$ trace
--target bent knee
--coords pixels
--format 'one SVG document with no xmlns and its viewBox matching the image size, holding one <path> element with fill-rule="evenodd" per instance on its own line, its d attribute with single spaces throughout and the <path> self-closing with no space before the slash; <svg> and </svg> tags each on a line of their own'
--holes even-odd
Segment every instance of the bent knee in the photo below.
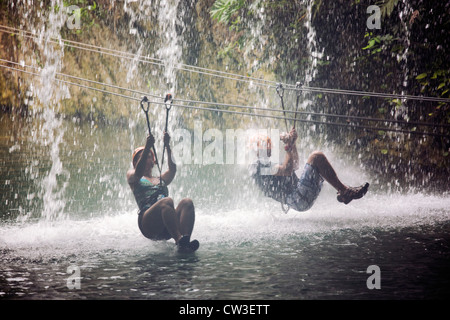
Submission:
<svg viewBox="0 0 450 320">
<path fill-rule="evenodd" d="M 193 201 L 189 198 L 185 198 L 183 199 L 179 202 L 179 206 L 184 207 L 188 209 L 193 209 L 194 207 Z"/>
<path fill-rule="evenodd" d="M 307 161 L 310 165 L 318 164 L 316 163 L 319 162 L 325 159 L 327 159 L 326 158 L 323 152 L 319 151 L 315 151 L 311 153 Z"/>
<path fill-rule="evenodd" d="M 169 197 L 166 197 L 159 200 L 161 204 L 161 205 L 168 206 L 173 208 L 174 206 L 174 204 L 173 199 Z"/>
</svg>

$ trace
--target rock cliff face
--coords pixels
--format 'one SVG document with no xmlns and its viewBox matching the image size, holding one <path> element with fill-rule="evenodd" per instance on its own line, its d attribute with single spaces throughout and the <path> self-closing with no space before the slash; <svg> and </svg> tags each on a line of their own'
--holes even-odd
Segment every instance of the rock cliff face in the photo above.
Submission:
<svg viewBox="0 0 450 320">
<path fill-rule="evenodd" d="M 445 2 L 388 0 L 380 6 L 380 17 L 370 15 L 375 11 L 367 11 L 372 1 L 275 1 L 213 0 L 117 2 L 108 0 L 91 1 L 85 0 L 7 1 L 0 2 L 0 59 L 20 63 L 15 65 L 2 61 L 2 65 L 47 75 L 41 78 L 0 68 L 0 103 L 3 111 L 25 113 L 37 115 L 50 104 L 62 116 L 106 123 L 127 123 L 139 113 L 138 102 L 102 92 L 106 90 L 139 98 L 137 91 L 163 96 L 170 91 L 178 98 L 243 105 L 253 105 L 279 108 L 280 100 L 272 88 L 210 75 L 198 69 L 192 73 L 192 66 L 295 84 L 298 80 L 308 87 L 354 90 L 368 93 L 363 95 L 306 91 L 300 96 L 300 111 L 312 113 L 301 118 L 326 122 L 339 122 L 334 118 L 314 114 L 343 115 L 350 117 L 339 121 L 354 127 L 306 124 L 298 127 L 303 136 L 325 145 L 335 144 L 381 175 L 394 177 L 391 185 L 417 184 L 449 191 L 449 131 L 450 111 L 448 102 L 413 100 L 404 100 L 393 97 L 373 97 L 369 92 L 379 92 L 449 98 L 450 80 L 449 35 L 449 7 Z M 176 119 L 181 126 L 192 126 L 192 120 L 201 119 L 211 126 L 247 126 L 256 119 L 248 117 L 234 117 L 226 114 L 179 109 Z M 53 78 L 78 83 L 98 90 L 59 82 L 49 85 Z M 286 97 L 287 109 L 295 109 L 295 93 Z M 379 19 L 380 29 L 367 24 L 370 17 Z M 390 120 L 386 123 L 367 121 L 374 118 Z M 432 133 L 437 135 L 416 135 L 413 131 Z M 408 131 L 402 134 L 393 133 L 385 129 Z M 82 81 L 72 77 L 92 80 L 103 84 Z M 133 89 L 134 92 L 120 90 L 111 86 Z M 284 124 L 267 120 L 263 124 Z M 360 128 L 380 126 L 378 130 Z M 136 54 L 140 57 L 125 55 L 121 52 Z M 39 70 L 22 66 L 39 66 Z M 242 111 L 233 106 L 229 110 Z M 418 125 L 425 122 L 434 126 Z"/>
</svg>

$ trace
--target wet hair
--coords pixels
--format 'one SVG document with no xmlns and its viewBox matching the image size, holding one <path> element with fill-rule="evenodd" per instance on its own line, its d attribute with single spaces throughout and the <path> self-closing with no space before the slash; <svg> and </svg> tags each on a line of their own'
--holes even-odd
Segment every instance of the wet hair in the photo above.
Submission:
<svg viewBox="0 0 450 320">
<path fill-rule="evenodd" d="M 135 149 L 132 156 L 132 163 L 134 168 L 136 168 L 137 163 L 141 156 L 142 152 L 144 149 L 144 147 L 139 147 Z"/>
</svg>

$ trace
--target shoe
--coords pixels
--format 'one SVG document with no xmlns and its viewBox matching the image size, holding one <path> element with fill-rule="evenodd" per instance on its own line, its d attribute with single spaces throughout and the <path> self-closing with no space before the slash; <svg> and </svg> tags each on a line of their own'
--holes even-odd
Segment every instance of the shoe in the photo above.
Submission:
<svg viewBox="0 0 450 320">
<path fill-rule="evenodd" d="M 196 251 L 199 247 L 199 245 L 200 245 L 198 240 L 194 240 L 189 243 L 189 247 L 191 251 L 192 252 Z"/>
<path fill-rule="evenodd" d="M 343 203 L 346 204 L 350 203 L 352 200 L 361 198 L 367 193 L 369 185 L 369 183 L 365 183 L 363 186 L 352 188 L 354 187 L 351 187 L 347 189 L 342 193 L 339 192 L 337 198 L 338 201 Z"/>
<path fill-rule="evenodd" d="M 186 235 L 183 235 L 178 242 L 177 247 L 178 245 L 178 252 L 185 253 L 190 253 L 196 251 L 199 247 L 199 242 L 196 240 L 190 241 L 190 236 Z"/>
</svg>

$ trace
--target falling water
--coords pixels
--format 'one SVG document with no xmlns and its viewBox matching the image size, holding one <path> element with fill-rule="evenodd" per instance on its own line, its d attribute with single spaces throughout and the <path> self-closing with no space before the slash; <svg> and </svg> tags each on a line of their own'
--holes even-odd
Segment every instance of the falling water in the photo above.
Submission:
<svg viewBox="0 0 450 320">
<path fill-rule="evenodd" d="M 401 95 L 407 95 L 408 86 L 409 82 L 409 69 L 408 62 L 409 50 L 411 43 L 410 37 L 411 39 L 410 23 L 409 19 L 413 11 L 413 10 L 408 0 L 403 0 L 403 9 L 399 11 L 399 18 L 404 31 L 404 37 L 403 41 L 404 49 L 402 53 L 397 55 L 397 59 L 399 63 L 401 63 L 403 71 L 403 79 L 402 86 Z M 403 119 L 407 121 L 409 119 L 408 114 L 408 109 L 406 105 L 406 100 L 402 100 L 401 104 L 398 108 L 394 110 L 394 117 L 397 119 Z"/>
<path fill-rule="evenodd" d="M 160 1 L 158 11 L 158 19 L 160 31 L 159 30 L 160 40 L 160 47 L 156 53 L 159 58 L 162 59 L 165 67 L 164 71 L 164 75 L 168 92 L 176 92 L 177 87 L 176 74 L 176 68 L 181 61 L 183 52 L 182 47 L 182 37 L 178 34 L 182 34 L 182 30 L 179 33 L 178 29 L 184 28 L 183 27 L 178 16 L 184 13 L 179 11 L 180 0 L 170 0 L 168 1 Z"/>
<path fill-rule="evenodd" d="M 255 18 L 250 24 L 250 31 L 251 37 L 245 49 L 244 54 L 244 59 L 247 63 L 247 69 L 254 71 L 258 70 L 261 66 L 262 61 L 261 61 L 260 57 L 263 51 L 263 48 L 269 44 L 267 37 L 264 33 L 264 27 L 266 23 L 266 17 L 264 12 L 264 8 L 261 4 L 261 1 L 255 1 L 250 5 L 250 10 L 255 13 Z"/>
<path fill-rule="evenodd" d="M 42 217 L 48 220 L 60 219 L 64 217 L 65 199 L 65 191 L 69 182 L 70 175 L 69 172 L 64 169 L 60 156 L 60 144 L 63 143 L 63 139 L 65 131 L 63 123 L 61 119 L 57 119 L 54 112 L 51 108 L 46 108 L 43 114 L 44 122 L 41 129 L 42 137 L 45 144 L 49 144 L 51 167 L 46 177 L 44 177 L 41 183 L 42 185 L 42 194 L 43 204 Z"/>
<path fill-rule="evenodd" d="M 323 58 L 323 48 L 320 52 L 316 39 L 316 32 L 312 24 L 313 12 L 313 8 L 315 1 L 313 0 L 306 0 L 306 15 L 305 26 L 307 30 L 307 37 L 308 41 L 307 44 L 307 48 L 310 54 L 310 62 L 305 72 L 305 86 L 309 85 L 311 81 L 313 81 L 317 73 L 318 61 Z"/>
<path fill-rule="evenodd" d="M 139 2 L 127 0 L 124 2 L 123 9 L 126 13 L 130 15 L 130 20 L 128 25 L 129 33 L 130 38 L 136 42 L 139 46 L 138 50 L 134 53 L 135 55 L 133 59 L 129 63 L 127 75 L 127 83 L 132 83 L 130 82 L 136 81 L 138 75 L 140 60 L 145 44 L 135 25 L 138 21 L 146 21 L 151 14 L 152 5 L 151 1 L 139 1 Z M 129 5 L 137 5 L 137 8 Z"/>
<path fill-rule="evenodd" d="M 184 13 L 181 7 L 179 0 L 160 1 L 155 4 L 154 1 L 147 0 L 136 3 L 133 1 L 125 1 L 124 5 L 124 9 L 131 17 L 129 24 L 129 33 L 139 45 L 138 49 L 135 53 L 135 57 L 130 63 L 127 75 L 127 82 L 134 86 L 134 82 L 142 80 L 138 72 L 145 69 L 139 58 L 148 46 L 146 39 L 142 38 L 134 26 L 138 23 L 144 23 L 149 21 L 155 14 L 158 25 L 158 38 L 156 42 L 157 48 L 153 58 L 157 58 L 162 61 L 163 67 L 157 71 L 152 72 L 150 79 L 144 79 L 147 91 L 149 86 L 156 91 L 149 93 L 158 94 L 163 97 L 168 93 L 173 94 L 177 92 L 177 67 L 182 63 L 183 47 L 183 39 L 182 35 L 184 27 L 180 19 Z M 157 139 L 157 143 L 162 147 L 160 140 L 161 140 L 162 128 L 154 125 L 165 122 L 165 114 L 160 107 L 154 107 L 150 108 L 152 119 L 153 133 Z M 135 120 L 140 121 L 145 121 L 142 112 L 137 119 L 130 119 L 130 128 L 132 133 L 136 124 Z M 144 143 L 143 138 L 136 142 L 134 135 L 131 139 L 132 145 Z M 176 111 L 172 111 L 170 115 L 171 119 L 170 123 L 171 127 L 176 121 L 173 116 Z"/>
<path fill-rule="evenodd" d="M 37 47 L 43 66 L 40 71 L 40 76 L 32 89 L 34 103 L 36 114 L 43 120 L 38 134 L 34 135 L 35 143 L 49 149 L 51 167 L 47 174 L 40 181 L 40 190 L 39 195 L 43 203 L 43 208 L 41 214 L 42 219 L 47 221 L 63 218 L 65 203 L 65 190 L 68 184 L 69 174 L 64 168 L 60 155 L 60 145 L 63 141 L 65 130 L 62 120 L 57 115 L 59 111 L 57 107 L 61 99 L 70 97 L 67 87 L 59 86 L 55 80 L 57 72 L 61 71 L 64 49 L 61 41 L 60 30 L 65 25 L 68 16 L 62 0 L 53 0 L 50 5 L 51 10 L 41 12 L 40 20 L 36 20 L 34 25 L 30 25 L 24 20 L 25 27 L 29 29 L 39 37 L 33 38 L 34 43 Z M 29 3 L 24 1 L 21 5 L 20 0 L 17 5 L 24 6 L 20 9 L 30 14 Z M 60 42 L 55 46 L 50 40 L 55 41 Z M 30 172 L 34 171 L 31 167 Z"/>
<path fill-rule="evenodd" d="M 318 67 L 318 63 L 323 57 L 323 53 L 324 49 L 320 50 L 317 40 L 317 34 L 312 22 L 313 18 L 313 9 L 315 2 L 314 0 L 305 0 L 306 8 L 306 17 L 304 25 L 307 31 L 307 43 L 306 47 L 309 53 L 309 62 L 304 71 L 304 79 L 300 79 L 300 84 L 306 87 L 308 87 L 315 78 L 317 74 Z M 317 112 L 316 96 L 310 94 L 306 91 L 302 91 L 299 97 L 301 97 L 300 101 L 299 110 L 312 110 L 313 112 Z M 302 142 L 303 143 L 302 147 L 308 146 L 310 143 L 310 135 L 308 134 Z M 309 128 L 311 132 L 316 132 L 317 126 L 313 125 Z M 311 120 L 311 116 L 308 116 L 308 120 Z"/>
</svg>

